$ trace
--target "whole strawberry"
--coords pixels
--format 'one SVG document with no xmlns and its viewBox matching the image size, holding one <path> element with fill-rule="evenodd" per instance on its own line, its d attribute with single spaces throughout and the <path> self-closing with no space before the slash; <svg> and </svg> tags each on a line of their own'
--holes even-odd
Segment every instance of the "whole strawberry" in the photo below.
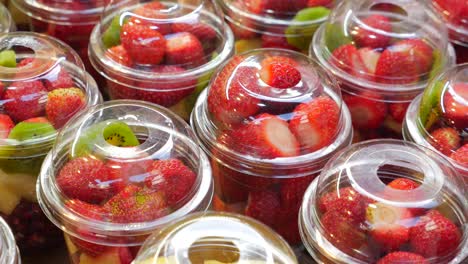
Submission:
<svg viewBox="0 0 468 264">
<path fill-rule="evenodd" d="M 430 135 L 431 135 L 431 144 L 438 150 L 449 157 L 452 153 L 452 152 L 459 148 L 459 147 L 461 143 L 461 139 L 457 131 L 454 129 L 450 127 L 445 127 L 434 130 Z"/>
<path fill-rule="evenodd" d="M 166 37 L 166 52 L 165 56 L 166 60 L 166 63 L 173 65 L 194 66 L 202 65 L 205 61 L 203 47 L 201 43 L 197 37 L 190 33 L 186 32 L 182 32 L 180 33 L 172 34 Z"/>
<path fill-rule="evenodd" d="M 378 260 L 377 264 L 429 264 L 429 263 L 423 256 L 413 253 L 409 252 L 397 251 L 398 252 L 393 252 Z"/>
<path fill-rule="evenodd" d="M 297 85 L 301 80 L 301 74 L 296 67 L 296 63 L 294 61 L 291 63 L 285 62 L 283 59 L 276 57 L 266 59 L 261 63 L 262 67 L 259 74 L 261 79 L 268 85 L 274 88 L 281 88 L 279 89 L 291 88 Z"/>
<path fill-rule="evenodd" d="M 122 26 L 121 33 L 121 41 L 122 45 L 135 63 L 142 64 L 158 65 L 164 58 L 166 46 L 166 41 L 163 35 L 159 32 L 146 25 L 140 25 L 129 22 Z"/>
<path fill-rule="evenodd" d="M 6 90 L 3 98 L 5 102 L 4 106 L 6 111 L 11 118 L 17 123 L 27 119 L 42 116 L 44 111 L 44 105 L 40 100 L 46 95 L 47 91 L 46 89 L 40 81 L 18 81 L 12 83 L 8 86 Z"/>
<path fill-rule="evenodd" d="M 363 196 L 351 187 L 346 187 L 338 189 L 340 191 L 335 191 L 324 194 L 318 201 L 317 205 L 320 211 L 324 213 L 331 211 L 335 211 L 339 213 L 342 213 L 356 222 L 361 222 L 365 219 L 366 209 L 370 201 L 369 199 Z"/>
<path fill-rule="evenodd" d="M 246 208 L 245 209 L 245 215 L 249 216 L 258 220 L 272 227 L 273 227 L 279 212 L 280 205 L 280 201 L 278 196 L 275 192 L 269 191 L 254 191 L 250 192 Z"/>
<path fill-rule="evenodd" d="M 106 52 L 106 56 L 111 59 L 120 64 L 124 66 L 130 67 L 133 63 L 132 59 L 128 53 L 122 45 L 118 45 L 108 49 Z"/>
<path fill-rule="evenodd" d="M 46 105 L 46 115 L 49 120 L 54 126 L 56 128 L 61 128 L 73 115 L 84 107 L 86 103 L 86 99 L 85 95 L 81 89 L 77 88 L 58 88 L 48 93 L 48 99 Z"/>
<path fill-rule="evenodd" d="M 391 36 L 378 33 L 378 31 L 389 32 L 391 33 L 392 27 L 389 18 L 385 16 L 381 15 L 371 15 L 361 20 L 364 26 L 358 27 L 353 37 L 357 45 L 361 47 L 378 48 L 385 48 L 389 43 L 391 39 Z"/>
<path fill-rule="evenodd" d="M 454 160 L 460 164 L 465 167 L 468 167 L 468 144 L 465 144 L 454 152 L 452 153 L 450 157 Z"/>
<path fill-rule="evenodd" d="M 62 68 L 58 67 L 54 69 L 53 70 L 53 71 L 48 74 L 47 75 L 44 80 L 44 84 L 47 90 L 50 91 L 60 88 L 70 88 L 75 86 L 74 82 L 68 71 Z"/>
<path fill-rule="evenodd" d="M 8 136 L 11 130 L 15 125 L 14 123 L 9 116 L 4 114 L 0 114 L 0 139 L 4 139 L 8 138 Z"/>
</svg>

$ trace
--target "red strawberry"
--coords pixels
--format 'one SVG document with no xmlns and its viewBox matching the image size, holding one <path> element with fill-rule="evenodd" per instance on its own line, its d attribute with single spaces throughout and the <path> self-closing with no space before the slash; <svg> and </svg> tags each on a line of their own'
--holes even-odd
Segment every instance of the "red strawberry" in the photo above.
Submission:
<svg viewBox="0 0 468 264">
<path fill-rule="evenodd" d="M 354 45 L 350 44 L 346 44 L 339 47 L 334 50 L 333 50 L 331 59 L 333 64 L 334 64 L 339 68 L 344 71 L 350 73 L 352 73 L 353 67 L 353 61 L 354 61 L 361 56 L 358 55 L 358 51 L 357 49 Z"/>
<path fill-rule="evenodd" d="M 111 99 L 130 99 L 139 100 L 140 98 L 138 92 L 140 91 L 135 88 L 126 85 L 120 84 L 109 80 L 108 79 L 107 84 L 109 91 L 109 95 Z"/>
<path fill-rule="evenodd" d="M 265 33 L 264 35 L 263 33 L 261 38 L 262 42 L 261 44 L 263 48 L 279 48 L 291 50 L 297 50 L 297 48 L 289 44 L 284 34 L 279 33 L 277 34 L 271 34 Z"/>
<path fill-rule="evenodd" d="M 137 15 L 130 18 L 128 23 L 131 23 L 137 25 L 142 25 L 150 27 L 151 29 L 159 32 L 163 35 L 171 34 L 171 24 L 166 22 L 160 22 L 157 20 L 166 19 L 169 17 L 165 13 L 166 7 L 162 3 L 157 1 L 153 1 L 142 6 L 134 10 L 133 9 L 133 13 Z"/>
<path fill-rule="evenodd" d="M 266 8 L 264 9 L 270 10 L 277 13 L 277 15 L 281 16 L 282 15 L 290 15 L 298 11 L 307 7 L 308 0 L 297 0 L 293 1 L 275 0 L 265 0 Z"/>
<path fill-rule="evenodd" d="M 429 264 L 429 263 L 423 256 L 409 252 L 397 251 L 389 254 L 379 260 L 378 260 L 377 264 Z"/>
<path fill-rule="evenodd" d="M 44 84 L 47 90 L 50 91 L 60 88 L 70 88 L 75 86 L 75 84 L 72 78 L 68 72 L 68 71 L 62 68 L 58 67 L 57 68 L 47 75 L 44 80 Z"/>
<path fill-rule="evenodd" d="M 64 195 L 71 199 L 79 199 L 88 203 L 98 204 L 109 198 L 117 192 L 119 191 L 114 185 L 109 170 L 102 161 L 89 157 L 79 157 L 81 158 L 76 158 L 66 163 L 61 169 L 56 179 L 57 183 Z"/>
<path fill-rule="evenodd" d="M 266 59 L 261 63 L 262 67 L 259 73 L 262 80 L 267 84 L 275 88 L 285 89 L 286 88 L 291 88 L 297 85 L 301 80 L 301 74 L 297 68 L 295 67 L 296 63 L 292 64 L 284 62 L 284 60 L 280 58 L 276 59 L 276 57 L 272 57 Z"/>
<path fill-rule="evenodd" d="M 4 98 L 3 97 L 4 92 L 5 88 L 5 84 L 3 84 L 0 80 L 0 99 Z"/>
<path fill-rule="evenodd" d="M 387 112 L 387 107 L 385 103 L 379 100 L 374 100 L 368 99 L 368 97 L 365 93 L 360 95 L 344 95 L 343 98 L 350 111 L 352 118 L 353 126 L 358 129 L 375 129 L 381 126 L 385 119 Z M 374 97 L 373 95 L 370 96 Z"/>
<path fill-rule="evenodd" d="M 33 58 L 24 58 L 26 59 L 22 59 L 17 65 L 17 68 L 26 66 L 31 63 L 36 59 Z"/>
<path fill-rule="evenodd" d="M 14 123 L 8 115 L 4 114 L 0 114 L 0 139 L 4 139 L 8 138 L 8 136 L 11 130 L 15 125 Z"/>
<path fill-rule="evenodd" d="M 203 64 L 205 61 L 203 47 L 201 43 L 197 37 L 190 33 L 186 32 L 182 32 L 180 33 L 172 34 L 166 37 L 166 63 L 174 65 L 197 66 Z"/>
<path fill-rule="evenodd" d="M 391 33 L 392 29 L 391 23 L 389 18 L 385 16 L 381 15 L 371 15 L 361 20 L 364 25 L 356 29 L 353 37 L 357 45 L 361 47 L 378 48 L 385 48 L 390 42 L 391 38 L 388 34 L 384 35 L 377 31 L 381 31 Z"/>
<path fill-rule="evenodd" d="M 247 9 L 250 12 L 254 14 L 260 14 L 264 12 L 267 6 L 267 2 L 271 0 L 245 0 L 243 4 Z"/>
<path fill-rule="evenodd" d="M 150 27 L 143 25 L 138 25 L 131 23 L 127 23 L 122 26 L 120 37 L 121 39 L 122 45 L 128 53 L 134 62 L 141 64 L 148 64 L 157 65 L 163 60 L 166 46 L 166 41 L 163 35 L 157 31 L 150 28 Z"/>
<path fill-rule="evenodd" d="M 461 240 L 461 233 L 457 226 L 451 221 L 435 210 L 430 210 L 425 216 L 421 217 L 418 223 L 410 229 L 410 243 L 412 251 L 427 257 L 433 257 L 437 256 L 440 257 L 445 256 L 455 251 L 458 247 Z"/>
<path fill-rule="evenodd" d="M 259 109 L 260 100 L 258 98 L 251 96 L 249 91 L 245 91 L 247 89 L 255 91 L 258 87 L 256 81 L 256 69 L 251 67 L 243 66 L 239 66 L 243 61 L 243 57 L 239 56 L 235 56 L 226 64 L 212 80 L 207 99 L 208 103 L 208 108 L 211 114 L 218 120 L 227 124 L 234 124 L 239 123 L 250 116 L 256 114 Z M 239 79 L 243 81 L 243 84 L 239 83 Z"/>
<path fill-rule="evenodd" d="M 274 227 L 275 231 L 283 237 L 289 244 L 294 245 L 298 245 L 302 242 L 299 230 L 299 227 L 297 218 L 297 214 L 296 213 L 296 217 L 290 219 L 290 221 L 277 225 Z"/>
<path fill-rule="evenodd" d="M 331 211 L 335 211 L 339 213 L 343 214 L 352 219 L 356 222 L 362 222 L 365 218 L 366 209 L 370 200 L 360 194 L 355 190 L 351 187 L 341 188 L 338 192 L 335 191 L 324 194 L 318 201 L 318 207 L 322 214 Z"/>
<path fill-rule="evenodd" d="M 52 91 L 48 93 L 48 99 L 46 105 L 46 113 L 47 117 L 52 124 L 57 128 L 61 128 L 73 115 L 84 107 L 86 103 L 85 95 L 81 89 L 77 88 L 60 88 Z"/>
<path fill-rule="evenodd" d="M 112 180 L 113 179 L 120 182 L 120 184 L 124 186 L 130 183 L 138 183 L 143 181 L 142 179 L 146 178 L 149 174 L 149 169 L 153 162 L 153 160 L 149 158 L 143 158 L 141 159 L 127 159 L 123 160 L 115 159 L 111 159 L 107 161 L 106 165 L 109 169 Z"/>
<path fill-rule="evenodd" d="M 457 131 L 450 127 L 444 127 L 435 130 L 430 134 L 431 138 L 431 143 L 434 147 L 445 155 L 450 156 L 454 151 L 460 147 L 461 141 L 460 137 Z"/>
<path fill-rule="evenodd" d="M 122 45 L 118 45 L 108 49 L 106 52 L 106 56 L 118 63 L 124 66 L 130 67 L 133 63 L 133 62 L 128 53 Z"/>
<path fill-rule="evenodd" d="M 155 220 L 167 214 L 166 207 L 166 202 L 163 194 L 159 191 L 144 189 L 135 185 L 128 185 L 128 186 L 104 204 L 104 210 L 109 213 L 110 221 L 118 223 L 133 223 L 150 221 Z"/>
<path fill-rule="evenodd" d="M 257 36 L 257 32 L 255 30 L 255 25 L 251 22 L 247 22 L 247 21 L 241 25 L 239 24 L 235 24 L 229 23 L 230 27 L 233 32 L 236 39 L 251 39 L 256 37 Z"/>
<path fill-rule="evenodd" d="M 394 189 L 403 190 L 412 190 L 417 188 L 420 184 L 412 180 L 404 178 L 397 178 L 388 184 L 387 186 Z"/>
<path fill-rule="evenodd" d="M 316 176 L 317 175 L 311 176 L 305 176 L 297 178 L 290 178 L 279 181 L 281 182 L 281 188 L 280 192 L 281 198 L 281 203 L 283 208 L 293 208 L 295 207 L 299 208 L 302 202 L 303 197 L 305 192 L 309 186 Z"/>
<path fill-rule="evenodd" d="M 274 192 L 270 191 L 258 191 L 256 192 L 251 192 L 249 195 L 247 206 L 245 210 L 245 215 L 249 216 L 258 220 L 272 227 L 274 224 L 278 215 L 278 210 L 280 207 L 280 203 L 278 195 Z"/>
<path fill-rule="evenodd" d="M 5 109 L 8 114 L 14 121 L 18 122 L 35 117 L 42 116 L 44 111 L 44 106 L 40 99 L 44 97 L 47 92 L 46 88 L 43 86 L 42 82 L 38 81 L 32 81 L 26 82 L 18 81 L 10 84 L 10 85 L 6 90 L 3 98 L 5 102 L 4 105 Z"/>
<path fill-rule="evenodd" d="M 389 112 L 393 119 L 398 122 L 401 123 L 402 123 L 405 117 L 409 103 L 390 103 L 389 106 Z"/>
<path fill-rule="evenodd" d="M 176 206 L 184 199 L 189 198 L 190 193 L 194 186 L 197 177 L 196 174 L 181 161 L 177 159 L 169 159 L 167 160 L 157 160 L 153 162 L 149 169 L 149 174 L 150 176 L 145 179 L 145 185 L 149 188 L 164 192 L 167 202 L 169 206 Z"/>
<path fill-rule="evenodd" d="M 457 83 L 445 90 L 443 97 L 443 105 L 444 111 L 443 116 L 452 124 L 456 127 L 460 129 L 464 129 L 468 127 L 468 82 L 466 83 Z"/>
<path fill-rule="evenodd" d="M 331 144 L 333 141 L 337 132 L 339 119 L 340 119 L 340 110 L 336 102 L 328 96 L 320 96 L 307 103 L 300 104 L 294 111 L 294 115 L 290 121 L 289 127 L 300 143 L 302 150 L 307 153 L 315 151 Z"/>
<path fill-rule="evenodd" d="M 200 42 L 209 41 L 213 41 L 217 36 L 215 29 L 209 25 L 202 22 L 188 23 L 184 23 L 180 22 L 182 23 L 173 23 L 172 26 L 172 31 L 176 33 L 188 32 L 192 34 L 197 37 L 200 41 Z"/>
<path fill-rule="evenodd" d="M 460 164 L 465 167 L 468 167 L 468 144 L 465 144 L 454 152 L 452 153 L 450 157 L 454 160 Z"/>
<path fill-rule="evenodd" d="M 307 5 L 307 7 L 321 7 L 319 6 L 328 7 L 332 7 L 333 5 L 333 0 L 308 0 Z"/>
</svg>

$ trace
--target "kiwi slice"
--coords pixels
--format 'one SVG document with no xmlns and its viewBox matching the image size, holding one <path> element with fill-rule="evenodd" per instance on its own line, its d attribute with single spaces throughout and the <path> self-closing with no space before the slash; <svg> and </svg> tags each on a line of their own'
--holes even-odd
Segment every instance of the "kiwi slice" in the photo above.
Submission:
<svg viewBox="0 0 468 264">
<path fill-rule="evenodd" d="M 104 33 L 103 32 L 102 40 L 105 47 L 108 48 L 119 45 L 121 43 L 120 36 L 121 27 L 120 22 L 120 16 L 118 15 L 113 18 L 113 19 L 111 23 Z"/>
<path fill-rule="evenodd" d="M 0 66 L 13 68 L 16 67 L 16 55 L 15 51 L 11 50 L 5 50 L 0 52 Z"/>
<path fill-rule="evenodd" d="M 419 112 L 420 120 L 422 125 L 426 128 L 431 127 L 433 123 L 437 120 L 441 113 L 439 107 L 442 92 L 445 86 L 445 81 L 439 81 L 426 88 L 423 94 L 421 101 Z"/>
<path fill-rule="evenodd" d="M 287 38 L 287 42 L 291 45 L 301 50 L 307 50 L 310 44 L 312 36 L 318 27 L 318 25 L 312 25 L 308 27 L 300 27 L 292 25 L 285 30 L 286 35 L 292 35 Z M 328 16 L 330 12 L 330 9 L 323 7 L 314 7 L 310 8 L 306 8 L 299 11 L 293 19 L 292 21 L 297 21 L 301 22 L 317 20 Z"/>
<path fill-rule="evenodd" d="M 10 139 L 15 139 L 19 141 L 23 141 L 28 140 L 41 138 L 53 134 L 57 132 L 50 122 L 46 121 L 46 122 L 42 121 L 38 122 L 31 122 L 26 120 L 17 124 L 11 131 L 8 137 Z"/>
<path fill-rule="evenodd" d="M 139 141 L 131 129 L 127 124 L 123 122 L 118 121 L 112 123 L 108 125 L 104 128 L 103 133 L 104 138 L 109 144 L 120 147 L 130 147 L 139 145 Z"/>
<path fill-rule="evenodd" d="M 352 39 L 348 36 L 346 36 L 341 26 L 337 24 L 327 24 L 325 27 L 325 44 L 330 52 L 332 52 L 337 48 L 343 45 L 352 43 Z"/>
<path fill-rule="evenodd" d="M 237 54 L 245 52 L 250 50 L 262 48 L 262 40 L 259 38 L 254 38 L 252 39 L 241 39 L 236 41 L 235 44 L 235 49 Z"/>
<path fill-rule="evenodd" d="M 431 79 L 435 77 L 440 71 L 442 68 L 443 59 L 439 50 L 434 50 L 433 53 L 433 62 L 432 67 L 429 74 L 429 78 Z"/>
</svg>

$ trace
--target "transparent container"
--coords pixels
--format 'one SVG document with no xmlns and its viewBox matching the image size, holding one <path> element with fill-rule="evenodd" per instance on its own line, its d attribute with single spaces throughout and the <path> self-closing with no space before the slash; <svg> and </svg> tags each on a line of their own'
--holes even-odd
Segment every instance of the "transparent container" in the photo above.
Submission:
<svg viewBox="0 0 468 264">
<path fill-rule="evenodd" d="M 37 187 L 38 197 L 41 207 L 49 219 L 64 231 L 70 258 L 72 264 L 99 263 L 130 263 L 149 234 L 192 212 L 204 211 L 209 207 L 213 191 L 211 171 L 207 158 L 197 145 L 195 136 L 189 126 L 181 119 L 165 108 L 147 102 L 128 100 L 116 100 L 92 107 L 73 118 L 60 133 L 52 150 L 44 161 Z"/>
<path fill-rule="evenodd" d="M 403 134 L 405 140 L 411 141 L 424 146 L 433 148 L 446 157 L 455 167 L 461 176 L 468 182 L 468 64 L 462 64 L 448 69 L 433 79 L 424 92 L 413 100 L 408 109 L 405 120 Z"/>
<path fill-rule="evenodd" d="M 306 55 L 313 35 L 319 26 L 326 20 L 331 10 L 340 0 L 293 0 L 271 1 L 251 1 L 229 0 L 223 1 L 219 0 L 220 5 L 225 13 L 225 17 L 235 36 L 236 42 L 236 52 L 241 53 L 250 50 L 260 48 L 280 48 L 304 52 Z"/>
<path fill-rule="evenodd" d="M 40 254 L 49 249 L 53 248 L 62 241 L 60 232 L 45 216 L 41 211 L 37 202 L 35 187 L 37 177 L 43 160 L 46 154 L 50 149 L 56 136 L 56 131 L 73 115 L 80 110 L 102 101 L 94 80 L 84 70 L 82 62 L 76 53 L 67 45 L 55 39 L 35 33 L 18 32 L 0 35 L 0 74 L 1 98 L 0 103 L 2 107 L 0 113 L 0 213 L 10 225 L 23 256 L 36 253 Z"/>
<path fill-rule="evenodd" d="M 426 87 L 430 78 L 455 63 L 453 47 L 449 45 L 447 31 L 442 19 L 429 7 L 427 1 L 393 0 L 372 1 L 368 0 L 345 1 L 335 8 L 326 24 L 320 27 L 315 35 L 310 48 L 310 55 L 315 58 L 339 80 L 344 100 L 351 112 L 356 141 L 377 138 L 402 138 L 402 122 L 409 103 Z"/>
<path fill-rule="evenodd" d="M 168 107 L 182 117 L 187 120 L 198 95 L 206 86 L 213 71 L 217 68 L 233 54 L 234 44 L 232 32 L 223 20 L 221 12 L 214 2 L 206 0 L 184 1 L 126 1 L 118 5 L 110 5 L 105 11 L 101 21 L 95 28 L 92 34 L 89 52 L 91 61 L 95 68 L 107 81 L 107 92 L 111 100 L 120 99 L 133 99 L 147 101 Z"/>
<path fill-rule="evenodd" d="M 447 27 L 448 27 L 450 40 L 455 47 L 457 58 L 457 64 L 468 63 L 468 2 L 461 0 L 431 0 L 434 10 L 438 13 L 443 17 Z"/>
<path fill-rule="evenodd" d="M 235 56 L 216 72 L 207 90 L 200 95 L 191 118 L 191 122 L 203 148 L 211 159 L 215 187 L 214 210 L 245 214 L 267 224 L 293 245 L 300 244 L 300 239 L 297 227 L 297 217 L 302 197 L 307 185 L 313 180 L 327 160 L 340 149 L 350 144 L 352 137 L 352 131 L 349 111 L 341 99 L 340 91 L 334 79 L 330 76 L 313 61 L 301 53 L 280 49 L 265 49 L 252 51 Z"/>
<path fill-rule="evenodd" d="M 15 27 L 15 24 L 7 8 L 3 5 L 5 3 L 0 3 L 0 33 L 8 33 L 6 32 L 14 31 Z"/>
<path fill-rule="evenodd" d="M 301 209 L 300 224 L 301 236 L 309 252 L 318 263 L 435 263 L 462 263 L 468 255 L 467 217 L 468 207 L 466 192 L 466 186 L 457 175 L 452 165 L 441 155 L 427 148 L 405 141 L 389 139 L 379 139 L 354 144 L 333 157 L 327 164 L 318 178 L 310 185 L 305 194 Z"/>
<path fill-rule="evenodd" d="M 154 234 L 145 242 L 133 264 L 170 264 L 174 263 L 197 264 L 234 263 L 291 264 L 298 263 L 290 246 L 275 232 L 263 224 L 253 219 L 236 214 L 208 212 L 189 215 Z"/>
<path fill-rule="evenodd" d="M 13 233 L 7 223 L 0 217 L 0 263 L 9 264 L 19 264 L 21 263 L 18 250 Z"/>
</svg>

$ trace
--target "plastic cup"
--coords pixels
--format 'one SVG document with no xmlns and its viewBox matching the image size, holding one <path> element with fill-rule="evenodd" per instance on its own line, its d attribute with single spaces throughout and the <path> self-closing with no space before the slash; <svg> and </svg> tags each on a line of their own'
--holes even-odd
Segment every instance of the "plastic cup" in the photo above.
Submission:
<svg viewBox="0 0 468 264">
<path fill-rule="evenodd" d="M 449 45 L 447 31 L 442 20 L 428 5 L 425 1 L 389 0 L 376 2 L 369 0 L 352 0 L 342 2 L 330 15 L 330 19 L 320 27 L 315 35 L 310 48 L 310 55 L 318 60 L 320 64 L 336 77 L 340 83 L 344 100 L 351 112 L 355 134 L 355 141 L 377 138 L 402 138 L 401 130 L 405 112 L 409 104 L 427 85 L 430 78 L 438 74 L 441 70 L 454 64 L 455 59 L 452 47 Z"/>
<path fill-rule="evenodd" d="M 17 264 L 21 263 L 17 246 L 12 232 L 7 223 L 0 217 L 0 262 L 7 264 Z"/>
<path fill-rule="evenodd" d="M 342 102 L 339 89 L 334 79 L 330 76 L 312 60 L 300 53 L 281 49 L 256 50 L 235 56 L 216 72 L 207 89 L 200 96 L 191 117 L 191 122 L 203 148 L 210 158 L 215 184 L 214 210 L 238 213 L 253 217 L 271 227 L 293 245 L 301 244 L 297 226 L 297 218 L 301 200 L 306 187 L 318 174 L 329 157 L 342 148 L 350 144 L 352 137 L 352 131 L 349 111 Z M 283 68 L 284 72 L 294 77 L 290 79 L 283 75 L 270 75 L 272 67 Z M 277 80 L 290 80 L 285 83 Z"/>
<path fill-rule="evenodd" d="M 56 136 L 56 130 L 60 128 L 66 120 L 80 110 L 97 103 L 102 100 L 93 79 L 84 70 L 83 65 L 77 54 L 70 47 L 55 39 L 34 33 L 17 32 L 0 35 L 0 84 L 2 89 L 0 143 L 0 213 L 10 225 L 12 229 L 23 256 L 33 254 L 40 254 L 54 247 L 62 241 L 59 230 L 50 222 L 41 211 L 37 202 L 35 187 L 36 181 L 43 159 L 51 147 Z"/>
<path fill-rule="evenodd" d="M 300 224 L 301 236 L 311 256 L 319 263 L 449 263 L 463 263 L 467 255 L 467 208 L 466 187 L 457 175 L 453 167 L 443 156 L 427 148 L 408 142 L 390 139 L 381 139 L 368 141 L 352 145 L 330 159 L 320 175 L 309 187 L 305 194 L 301 209 Z"/>
<path fill-rule="evenodd" d="M 4 3 L 0 3 L 0 33 L 6 33 L 12 31 L 14 31 L 15 27 L 15 24 L 8 10 L 3 4 Z"/>
<path fill-rule="evenodd" d="M 409 107 L 405 119 L 403 133 L 405 140 L 411 141 L 424 146 L 434 149 L 446 157 L 454 166 L 459 174 L 468 182 L 468 134 L 467 136 L 468 127 L 468 64 L 462 64 L 447 69 L 431 81 L 423 94 L 415 98 Z"/>
<path fill-rule="evenodd" d="M 182 117 L 187 120 L 198 95 L 206 86 L 213 71 L 217 68 L 233 54 L 233 36 L 231 31 L 223 21 L 221 12 L 215 3 L 207 0 L 181 1 L 125 1 L 117 7 L 110 5 L 106 10 L 101 21 L 95 28 L 92 34 L 89 52 L 93 66 L 107 81 L 107 92 L 111 100 L 120 99 L 133 99 L 147 101 L 168 107 Z"/>
<path fill-rule="evenodd" d="M 133 263 L 138 264 L 159 264 L 182 263 L 246 263 L 279 264 L 293 264 L 298 263 L 290 246 L 277 234 L 270 228 L 255 220 L 238 214 L 209 212 L 189 215 L 170 225 L 148 238 Z"/>
<path fill-rule="evenodd" d="M 301 0 L 267 1 L 260 1 L 258 2 L 252 1 L 228 0 L 226 1 L 218 1 L 226 16 L 226 20 L 234 32 L 236 43 L 236 52 L 239 53 L 259 48 L 282 48 L 307 53 L 312 37 L 319 25 L 326 21 L 331 9 L 340 1 L 336 0 L 311 1 Z"/>
<path fill-rule="evenodd" d="M 72 264 L 130 263 L 141 245 L 150 234 L 192 212 L 205 211 L 209 207 L 213 191 L 211 171 L 207 158 L 198 146 L 191 128 L 181 119 L 167 109 L 147 102 L 128 100 L 117 100 L 92 107 L 73 118 L 60 133 L 52 150 L 44 161 L 37 187 L 38 197 L 41 207 L 49 219 L 64 231 L 70 258 Z"/>
</svg>

